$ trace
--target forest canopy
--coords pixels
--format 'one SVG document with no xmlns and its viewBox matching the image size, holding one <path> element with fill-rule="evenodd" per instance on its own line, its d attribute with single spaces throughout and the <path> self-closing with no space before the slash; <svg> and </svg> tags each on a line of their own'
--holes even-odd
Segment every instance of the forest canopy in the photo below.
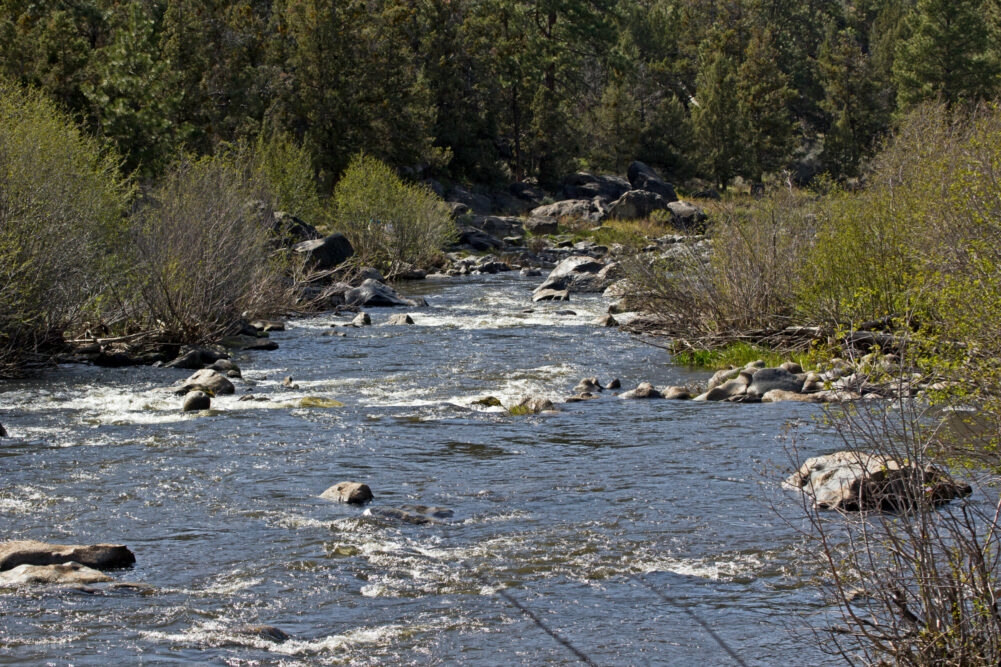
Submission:
<svg viewBox="0 0 1001 667">
<path fill-rule="evenodd" d="M 323 192 L 329 193 L 355 153 L 363 151 L 406 173 L 488 184 L 536 176 L 544 186 L 575 169 L 621 171 L 632 159 L 641 159 L 680 180 L 697 176 L 722 186 L 738 175 L 752 182 L 785 169 L 802 178 L 824 171 L 839 179 L 852 178 L 899 116 L 921 101 L 974 102 L 997 95 L 1001 16 L 990 2 L 971 0 L 527 0 L 0 0 L 0 76 L 41 90 L 124 155 L 126 170 L 155 178 L 180 153 L 212 154 L 221 146 L 275 132 L 288 134 L 307 149 Z"/>
</svg>

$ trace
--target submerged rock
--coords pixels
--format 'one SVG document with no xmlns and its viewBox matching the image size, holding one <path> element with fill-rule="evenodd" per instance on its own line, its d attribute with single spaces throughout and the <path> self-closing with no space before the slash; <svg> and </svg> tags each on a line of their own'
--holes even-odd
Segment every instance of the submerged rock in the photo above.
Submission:
<svg viewBox="0 0 1001 667">
<path fill-rule="evenodd" d="M 0 571 L 0 586 L 18 586 L 38 584 L 88 584 L 112 581 L 111 577 L 96 569 L 88 567 L 76 562 L 69 562 L 61 564 L 41 565 L 22 564 L 5 571 Z"/>
<path fill-rule="evenodd" d="M 124 545 L 103 544 L 91 545 L 65 545 L 53 544 L 32 540 L 0 542 L 0 571 L 11 569 L 21 564 L 40 565 L 49 565 L 73 562 L 98 569 L 124 568 L 133 565 L 136 559 L 133 553 Z"/>
<path fill-rule="evenodd" d="M 573 389 L 577 394 L 586 393 L 592 393 L 601 392 L 605 389 L 600 384 L 596 377 L 589 378 L 583 378 Z"/>
<path fill-rule="evenodd" d="M 412 318 L 409 314 L 393 314 L 387 321 L 387 325 L 410 325 L 414 324 L 414 320 Z"/>
<path fill-rule="evenodd" d="M 654 388 L 653 385 L 648 382 L 643 382 L 639 384 L 637 388 L 623 393 L 618 397 L 621 399 L 648 399 L 663 398 L 661 392 Z"/>
<path fill-rule="evenodd" d="M 429 524 L 434 522 L 434 518 L 427 516 L 407 511 L 401 508 L 387 507 L 379 507 L 366 509 L 364 515 L 369 516 L 419 525 Z"/>
<path fill-rule="evenodd" d="M 218 359 L 209 366 L 210 369 L 224 373 L 229 377 L 242 377 L 242 373 L 238 365 L 228 359 Z"/>
<path fill-rule="evenodd" d="M 365 312 L 361 312 L 352 320 L 351 324 L 357 327 L 368 326 L 372 324 L 371 318 L 369 314 Z"/>
<path fill-rule="evenodd" d="M 206 410 L 210 409 L 211 405 L 211 400 L 209 396 L 202 391 L 192 391 L 185 396 L 183 401 L 182 410 L 186 412 Z"/>
<path fill-rule="evenodd" d="M 276 643 L 283 643 L 291 639 L 290 635 L 278 628 L 270 625 L 243 625 L 232 629 L 235 634 L 255 637 Z"/>
<path fill-rule="evenodd" d="M 435 506 L 428 506 L 417 504 L 404 504 L 399 507 L 399 509 L 409 512 L 426 516 L 438 519 L 445 519 L 454 517 L 454 511 L 445 507 Z"/>
<path fill-rule="evenodd" d="M 480 405 L 486 407 L 502 407 L 501 401 L 497 398 L 493 396 L 487 396 L 473 401 L 472 405 Z"/>
<path fill-rule="evenodd" d="M 374 496 L 368 485 L 361 483 L 347 482 L 341 482 L 329 488 L 322 493 L 319 497 L 329 500 L 353 504 L 363 504 L 372 500 Z"/>
<path fill-rule="evenodd" d="M 536 396 L 525 396 L 514 406 L 509 410 L 513 414 L 537 414 L 546 411 L 551 411 L 555 410 L 554 404 L 548 399 Z"/>
<path fill-rule="evenodd" d="M 610 390 L 617 389 L 621 388 L 621 381 L 617 378 L 612 379 L 605 387 Z"/>
<path fill-rule="evenodd" d="M 0 425 L 0 437 L 4 438 L 9 436 L 7 431 L 1 423 Z"/>
<path fill-rule="evenodd" d="M 854 451 L 840 451 L 833 454 L 810 458 L 784 482 L 786 487 L 801 490 L 813 499 L 814 507 L 847 511 L 876 510 L 893 511 L 909 507 L 919 502 L 936 505 L 970 495 L 973 489 L 968 485 L 957 482 L 940 470 L 931 466 L 918 467 L 912 464 L 904 464 L 888 456 Z"/>
<path fill-rule="evenodd" d="M 566 399 L 566 403 L 582 402 L 590 400 L 599 399 L 601 396 L 588 392 L 582 392 L 577 394 Z"/>
<path fill-rule="evenodd" d="M 619 322 L 610 314 L 602 316 L 593 321 L 593 325 L 594 324 L 600 327 L 604 327 L 608 328 L 619 327 Z"/>
</svg>

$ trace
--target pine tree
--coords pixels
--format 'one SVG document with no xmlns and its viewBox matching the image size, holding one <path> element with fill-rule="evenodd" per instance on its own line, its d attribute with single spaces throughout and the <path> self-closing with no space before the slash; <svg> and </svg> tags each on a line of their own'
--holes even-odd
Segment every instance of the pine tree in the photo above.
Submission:
<svg viewBox="0 0 1001 667">
<path fill-rule="evenodd" d="M 989 33 L 984 0 L 919 0 L 907 19 L 908 37 L 900 46 L 895 58 L 893 70 L 898 89 L 898 102 L 900 107 L 905 108 L 924 100 L 940 99 L 948 104 L 985 99 L 994 94 L 997 89 L 998 65 L 989 51 Z"/>
<path fill-rule="evenodd" d="M 94 54 L 92 66 L 94 81 L 83 88 L 90 107 L 90 113 L 99 133 L 114 143 L 125 159 L 125 167 L 130 170 L 138 169 L 150 176 L 165 164 L 173 147 L 172 106 L 176 100 L 167 77 L 167 63 L 158 57 L 158 41 L 153 17 L 148 14 L 141 0 L 135 0 L 127 5 L 110 10 L 110 40 Z"/>
<path fill-rule="evenodd" d="M 778 68 L 776 52 L 772 45 L 770 33 L 766 31 L 755 31 L 749 42 L 744 59 L 737 72 L 738 82 L 736 92 L 740 119 L 745 131 L 745 162 L 742 172 L 755 183 L 760 183 L 763 174 L 777 169 L 783 165 L 792 149 L 794 125 L 792 121 L 789 106 L 796 93 L 788 86 L 788 77 Z"/>
<path fill-rule="evenodd" d="M 823 161 L 827 170 L 837 177 L 850 177 L 857 175 L 859 163 L 873 148 L 877 138 L 887 129 L 889 121 L 889 109 L 882 98 L 879 72 L 875 70 L 872 61 L 863 50 L 856 33 L 852 29 L 829 34 L 818 61 L 825 92 L 822 107 L 829 117 L 824 139 Z"/>
<path fill-rule="evenodd" d="M 737 85 L 737 68 L 732 58 L 719 47 L 719 42 L 706 40 L 701 49 L 699 70 L 696 82 L 697 92 L 692 113 L 693 132 L 698 155 L 706 170 L 715 180 L 721 190 L 725 189 L 730 180 L 739 173 L 744 161 L 744 147 L 745 134 L 736 93 Z"/>
</svg>

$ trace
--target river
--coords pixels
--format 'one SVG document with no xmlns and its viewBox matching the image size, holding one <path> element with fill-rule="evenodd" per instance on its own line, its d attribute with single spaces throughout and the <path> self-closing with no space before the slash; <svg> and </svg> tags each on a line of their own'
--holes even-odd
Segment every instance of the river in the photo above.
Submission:
<svg viewBox="0 0 1001 667">
<path fill-rule="evenodd" d="M 414 326 L 381 326 L 394 310 L 369 309 L 376 326 L 345 330 L 346 337 L 320 336 L 341 318 L 322 316 L 290 321 L 288 330 L 271 334 L 280 350 L 235 354 L 247 382 L 236 381 L 238 394 L 217 399 L 210 413 L 184 414 L 168 387 L 191 371 L 67 366 L 30 380 L 0 384 L 0 419 L 13 437 L 0 442 L 0 536 L 64 543 L 124 542 L 136 553 L 137 565 L 113 577 L 152 586 L 152 590 L 86 593 L 38 588 L 0 594 L 0 665 L 282 665 L 355 664 L 570 665 L 579 659 L 532 620 L 531 615 L 598 665 L 734 664 L 693 615 L 705 622 L 748 665 L 833 663 L 813 645 L 809 628 L 827 609 L 809 580 L 821 566 L 801 534 L 799 499 L 777 487 L 790 468 L 788 426 L 795 425 L 796 445 L 809 455 L 837 450 L 839 442 L 821 425 L 817 406 L 797 403 L 746 405 L 614 398 L 559 405 L 559 413 L 515 417 L 471 403 L 489 394 L 509 405 L 527 393 L 562 401 L 581 377 L 619 378 L 625 390 L 645 379 L 659 385 L 704 382 L 709 374 L 672 366 L 668 352 L 590 323 L 608 304 L 599 295 L 575 295 L 570 303 L 532 305 L 533 280 L 510 274 L 409 284 L 402 291 L 426 296 L 431 306 L 413 310 Z M 342 480 L 366 482 L 376 495 L 372 507 L 419 503 L 454 509 L 453 519 L 429 525 L 398 524 L 317 497 L 326 488 Z M 235 632 L 243 624 L 272 624 L 293 636 L 282 644 Z M 297 402 L 308 395 L 337 399 L 344 407 L 303 409 Z M 249 391 L 269 401 L 239 401 Z M 281 386 L 289 374 L 298 388 Z"/>
</svg>

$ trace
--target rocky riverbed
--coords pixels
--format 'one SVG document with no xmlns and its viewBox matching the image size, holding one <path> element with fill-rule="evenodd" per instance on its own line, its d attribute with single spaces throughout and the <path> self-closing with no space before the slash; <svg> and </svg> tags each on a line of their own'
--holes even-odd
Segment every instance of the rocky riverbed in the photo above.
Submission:
<svg viewBox="0 0 1001 667">
<path fill-rule="evenodd" d="M 0 582 L 0 664 L 125 664 L 141 654 L 146 664 L 574 664 L 575 658 L 500 594 L 511 595 L 599 664 L 725 664 L 727 654 L 677 607 L 683 606 L 701 617 L 750 664 L 767 665 L 793 653 L 807 665 L 830 661 L 795 631 L 828 609 L 808 580 L 822 565 L 795 530 L 801 499 L 778 485 L 794 469 L 781 436 L 793 423 L 800 453 L 828 454 L 844 447 L 818 420 L 819 406 L 799 401 L 772 403 L 615 399 L 638 390 L 671 398 L 669 386 L 703 394 L 713 375 L 673 366 L 666 351 L 641 343 L 605 320 L 611 299 L 601 294 L 616 280 L 607 257 L 589 266 L 587 249 L 570 249 L 578 270 L 550 277 L 480 269 L 503 258 L 473 259 L 466 277 L 435 278 L 400 286 L 401 305 L 363 304 L 370 324 L 354 322 L 361 312 L 327 313 L 286 323 L 252 323 L 277 350 L 236 346 L 217 354 L 189 351 L 180 367 L 116 368 L 69 364 L 42 377 L 0 386 L 0 419 L 9 435 L 0 440 L 0 533 L 8 540 L 36 540 L 64 545 L 126 544 L 136 563 L 91 573 L 59 561 L 45 573 L 7 568 Z M 568 293 L 569 301 L 533 300 L 543 280 Z M 637 576 L 668 596 L 668 604 L 632 579 Z M 208 401 L 184 410 L 184 402 L 200 392 Z M 844 368 L 820 382 L 837 382 L 853 374 Z M 566 401 L 586 393 L 601 399 Z"/>
</svg>

